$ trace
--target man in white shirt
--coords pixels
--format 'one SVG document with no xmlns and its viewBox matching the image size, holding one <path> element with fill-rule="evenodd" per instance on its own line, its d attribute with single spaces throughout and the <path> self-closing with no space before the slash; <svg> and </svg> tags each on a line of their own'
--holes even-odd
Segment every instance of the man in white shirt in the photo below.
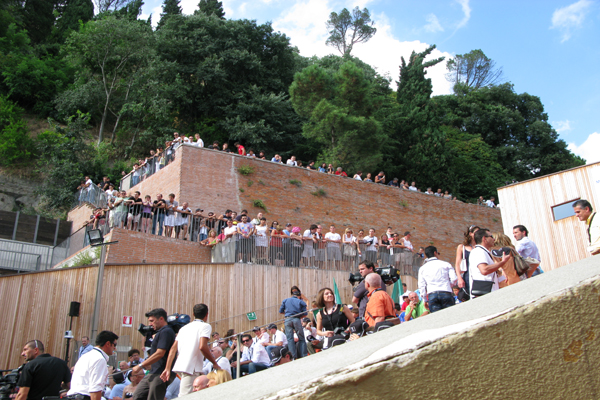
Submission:
<svg viewBox="0 0 600 400">
<path fill-rule="evenodd" d="M 83 396 L 84 400 L 100 400 L 108 378 L 108 369 L 107 365 L 110 355 L 112 355 L 117 345 L 118 336 L 112 332 L 108 331 L 102 331 L 97 336 L 95 341 L 96 345 L 92 350 L 82 356 L 75 365 L 71 381 L 71 388 L 68 393 L 69 396 L 74 395 L 79 395 Z"/>
<path fill-rule="evenodd" d="M 418 282 L 420 293 L 423 298 L 428 299 L 430 313 L 455 305 L 452 289 L 452 285 L 456 284 L 457 278 L 456 273 L 453 266 L 449 263 L 438 259 L 437 247 L 429 246 L 424 250 L 427 259 L 418 272 Z"/>
<path fill-rule="evenodd" d="M 270 358 L 271 358 L 271 352 L 275 347 L 282 346 L 287 347 L 287 342 L 288 344 L 287 338 L 283 332 L 277 329 L 277 326 L 274 324 L 270 324 L 268 327 L 268 331 L 272 339 L 266 343 L 263 343 Z"/>
<path fill-rule="evenodd" d="M 498 280 L 496 272 L 499 268 L 503 267 L 513 256 L 509 254 L 503 254 L 502 261 L 495 263 L 490 253 L 495 241 L 488 229 L 483 228 L 474 233 L 474 239 L 477 246 L 470 252 L 469 259 L 469 276 L 471 292 L 471 297 L 473 297 L 473 281 L 480 281 L 493 282 L 491 291 L 499 290 Z"/>
<path fill-rule="evenodd" d="M 229 360 L 223 356 L 223 351 L 220 346 L 210 348 L 211 352 L 216 362 L 221 368 L 223 370 L 227 372 L 231 377 L 231 366 Z M 207 375 L 213 370 L 213 366 L 211 362 L 205 359 L 204 363 L 203 374 Z"/>
<path fill-rule="evenodd" d="M 340 251 L 341 236 L 335 232 L 335 225 L 330 225 L 330 232 L 326 233 L 324 238 L 327 243 L 327 259 L 329 262 L 334 261 L 335 269 L 339 269 L 340 264 L 341 260 L 341 249 Z"/>
<path fill-rule="evenodd" d="M 517 225 L 513 227 L 513 236 L 517 242 L 515 247 L 518 253 L 524 258 L 529 257 L 537 260 L 541 262 L 541 257 L 538 249 L 536 245 L 533 241 L 529 239 L 528 235 L 528 231 L 525 226 L 521 225 Z M 543 273 L 542 269 L 538 266 L 536 270 L 532 275 L 533 276 Z"/>
<path fill-rule="evenodd" d="M 412 182 L 410 186 L 409 185 L 409 190 L 412 191 L 418 191 L 417 187 L 416 186 L 416 182 Z"/>
<path fill-rule="evenodd" d="M 297 166 L 296 156 L 295 158 L 295 156 L 291 156 L 291 158 L 287 160 L 286 164 L 289 165 L 293 166 Z"/>
<path fill-rule="evenodd" d="M 495 202 L 495 198 L 492 196 L 490 199 L 485 202 L 486 206 L 493 208 L 497 207 L 496 206 L 494 200 Z"/>
<path fill-rule="evenodd" d="M 271 361 L 262 343 L 258 342 L 254 343 L 250 334 L 245 334 L 240 338 L 244 347 L 240 363 L 240 371 L 250 374 L 269 368 Z M 237 361 L 230 364 L 231 366 L 234 380 L 236 377 L 236 373 Z"/>
<path fill-rule="evenodd" d="M 179 392 L 181 397 L 192 392 L 194 379 L 202 373 L 204 365 L 204 357 L 211 362 L 214 368 L 218 370 L 222 368 L 216 362 L 208 346 L 208 342 L 211 335 L 212 329 L 210 325 L 204 321 L 208 318 L 208 307 L 204 304 L 196 304 L 193 309 L 193 313 L 195 320 L 180 329 L 176 339 L 170 350 L 165 368 L 160 377 L 164 382 L 168 382 L 172 371 L 181 375 L 180 391 Z M 178 351 L 179 348 L 179 355 L 173 367 L 172 365 Z"/>
</svg>

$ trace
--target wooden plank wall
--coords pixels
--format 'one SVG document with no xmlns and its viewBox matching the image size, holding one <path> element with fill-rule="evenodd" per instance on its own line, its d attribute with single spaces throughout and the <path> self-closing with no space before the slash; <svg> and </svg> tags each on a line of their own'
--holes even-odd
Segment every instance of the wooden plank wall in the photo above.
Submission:
<svg viewBox="0 0 600 400">
<path fill-rule="evenodd" d="M 318 270 L 243 264 L 193 264 L 157 265 L 145 264 L 141 265 L 107 265 L 105 269 L 99 330 L 110 329 L 122 337 L 121 344 L 130 343 L 134 346 L 141 346 L 142 336 L 136 331 L 140 323 L 148 324 L 143 314 L 153 308 L 162 307 L 170 314 L 178 312 L 192 315 L 193 304 L 202 302 L 209 306 L 209 321 L 220 321 L 212 327 L 223 335 L 230 327 L 238 332 L 279 319 L 278 308 L 283 299 L 289 297 L 291 285 L 297 285 L 310 300 L 314 299 L 319 289 L 327 286 L 332 287 L 335 278 L 344 302 L 350 302 L 352 294 L 347 272 Z M 82 335 L 90 335 L 97 274 L 97 266 L 55 270 L 5 277 L 0 277 L 0 300 L 7 318 L 0 328 L 0 369 L 15 368 L 22 363 L 20 355 L 23 344 L 32 339 L 42 340 L 50 354 L 63 358 L 66 348 L 66 341 L 63 336 L 69 322 L 68 311 L 71 300 L 81 302 L 81 316 L 73 319 L 73 333 L 78 341 Z M 133 327 L 121 327 L 122 316 L 133 316 Z M 258 320 L 250 323 L 244 314 L 256 311 Z M 125 359 L 127 349 L 120 348 L 117 359 Z"/>
<path fill-rule="evenodd" d="M 600 163 L 596 163 L 508 186 L 498 190 L 501 209 L 504 233 L 514 240 L 512 233 L 512 227 L 519 224 L 524 225 L 529 231 L 529 237 L 537 244 L 542 260 L 542 268 L 547 271 L 569 264 L 590 256 L 586 250 L 588 242 L 586 226 L 574 216 L 557 221 L 553 220 L 552 207 L 565 202 L 579 198 L 589 200 L 596 212 L 600 207 Z"/>
</svg>

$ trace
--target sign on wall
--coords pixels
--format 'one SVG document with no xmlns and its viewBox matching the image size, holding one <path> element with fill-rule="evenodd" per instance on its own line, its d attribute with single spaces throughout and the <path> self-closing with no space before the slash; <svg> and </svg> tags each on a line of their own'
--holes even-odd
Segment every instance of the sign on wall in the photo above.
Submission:
<svg viewBox="0 0 600 400">
<path fill-rule="evenodd" d="M 132 327 L 133 325 L 133 317 L 131 316 L 123 316 L 122 323 L 122 327 Z"/>
</svg>

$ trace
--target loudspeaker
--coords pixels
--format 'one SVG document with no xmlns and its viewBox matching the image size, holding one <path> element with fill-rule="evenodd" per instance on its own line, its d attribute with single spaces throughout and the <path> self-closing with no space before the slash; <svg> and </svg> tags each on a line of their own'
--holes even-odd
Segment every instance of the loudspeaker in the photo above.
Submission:
<svg viewBox="0 0 600 400">
<path fill-rule="evenodd" d="M 79 316 L 80 308 L 80 303 L 78 302 L 74 302 L 74 301 L 70 303 L 69 316 L 70 317 L 77 317 Z"/>
</svg>

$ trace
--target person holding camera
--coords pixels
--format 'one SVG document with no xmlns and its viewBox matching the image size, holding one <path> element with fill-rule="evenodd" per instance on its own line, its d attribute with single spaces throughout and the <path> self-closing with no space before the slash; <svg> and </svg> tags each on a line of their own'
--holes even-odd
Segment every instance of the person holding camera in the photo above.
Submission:
<svg viewBox="0 0 600 400">
<path fill-rule="evenodd" d="M 102 331 L 96 336 L 95 343 L 96 345 L 93 350 L 83 355 L 75 365 L 71 382 L 71 388 L 67 394 L 69 399 L 80 400 L 100 400 L 106 384 L 109 372 L 107 365 L 109 358 L 115 351 L 119 337 L 114 333 L 110 331 Z"/>
<path fill-rule="evenodd" d="M 156 332 L 152 341 L 149 357 L 144 361 L 131 369 L 133 374 L 145 371 L 144 369 L 150 367 L 150 373 L 145 377 L 141 381 L 133 395 L 133 400 L 164 400 L 167 387 L 174 380 L 175 376 L 173 374 L 167 382 L 163 382 L 160 377 L 165 368 L 169 352 L 175 340 L 175 334 L 173 330 L 167 323 L 167 314 L 165 310 L 161 308 L 157 308 L 150 311 L 145 314 L 148 319 L 148 323 Z"/>
<path fill-rule="evenodd" d="M 346 307 L 340 304 L 335 304 L 335 296 L 333 290 L 329 288 L 322 288 L 317 295 L 317 307 L 322 308 L 316 316 L 317 334 L 324 337 L 322 348 L 326 349 L 335 345 L 343 343 L 346 341 L 343 333 L 355 319 L 351 311 Z"/>
<path fill-rule="evenodd" d="M 19 390 L 17 395 L 16 400 L 40 400 L 46 396 L 58 396 L 62 387 L 67 388 L 71 380 L 71 372 L 66 362 L 58 358 L 45 353 L 43 343 L 38 340 L 33 340 L 26 343 L 24 347 L 21 355 L 27 362 L 23 368 L 18 381 Z"/>
<path fill-rule="evenodd" d="M 354 291 L 352 302 L 359 306 L 359 318 L 364 318 L 365 311 L 367 306 L 368 298 L 368 292 L 365 286 L 364 279 L 368 274 L 375 272 L 375 267 L 373 262 L 369 260 L 365 260 L 359 264 L 359 272 L 363 280 L 359 284 Z M 386 291 L 386 286 L 383 281 L 381 285 L 382 290 Z"/>
</svg>

